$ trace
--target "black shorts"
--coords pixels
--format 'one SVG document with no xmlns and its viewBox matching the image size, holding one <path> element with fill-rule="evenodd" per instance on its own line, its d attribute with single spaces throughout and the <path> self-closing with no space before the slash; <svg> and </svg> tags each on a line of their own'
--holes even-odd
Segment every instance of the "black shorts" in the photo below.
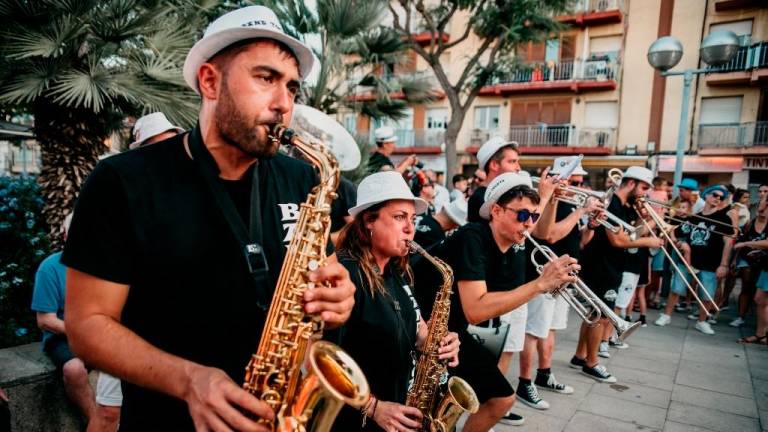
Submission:
<svg viewBox="0 0 768 432">
<path fill-rule="evenodd" d="M 610 288 L 604 285 L 598 285 L 594 286 L 589 286 L 593 293 L 601 300 L 612 310 L 615 306 L 615 300 L 618 293 L 618 284 L 615 288 Z M 606 299 L 606 294 L 613 292 L 612 296 L 608 296 L 612 299 L 610 300 Z"/>
<path fill-rule="evenodd" d="M 47 339 L 43 348 L 45 353 L 47 354 L 58 369 L 62 368 L 64 364 L 76 357 L 70 350 L 66 336 L 59 334 L 54 334 Z"/>
<path fill-rule="evenodd" d="M 496 359 L 489 351 L 484 348 L 465 331 L 459 333 L 461 344 L 459 352 L 459 365 L 455 368 L 451 369 L 450 373 L 463 379 L 473 388 L 480 402 L 484 403 L 492 398 L 507 397 L 514 395 L 514 390 L 504 375 L 499 371 Z"/>
</svg>

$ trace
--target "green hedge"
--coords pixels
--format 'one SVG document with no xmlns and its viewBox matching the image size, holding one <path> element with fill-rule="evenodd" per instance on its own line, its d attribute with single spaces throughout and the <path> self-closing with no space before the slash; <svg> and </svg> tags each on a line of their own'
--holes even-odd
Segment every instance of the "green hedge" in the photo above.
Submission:
<svg viewBox="0 0 768 432">
<path fill-rule="evenodd" d="M 28 343 L 40 340 L 40 333 L 36 325 L 34 313 L 30 309 L 35 273 L 41 261 L 51 252 L 47 235 L 48 230 L 42 214 L 43 201 L 35 178 L 28 176 L 12 177 L 0 176 L 0 348 Z"/>
</svg>

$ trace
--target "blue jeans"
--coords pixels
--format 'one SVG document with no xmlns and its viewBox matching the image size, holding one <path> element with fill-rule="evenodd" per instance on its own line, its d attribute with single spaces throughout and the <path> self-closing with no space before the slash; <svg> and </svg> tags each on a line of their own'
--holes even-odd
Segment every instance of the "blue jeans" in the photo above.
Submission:
<svg viewBox="0 0 768 432">
<path fill-rule="evenodd" d="M 717 277 L 715 272 L 705 271 L 700 271 L 697 275 L 703 286 L 710 298 L 714 299 L 718 283 Z M 687 286 L 683 280 L 677 272 L 675 272 L 675 276 L 672 282 L 671 292 L 684 297 L 687 294 L 688 290 Z M 685 274 L 686 279 L 691 286 L 694 287 L 698 286 L 696 283 L 694 278 L 683 268 L 681 268 Z M 698 295 L 705 296 L 700 286 L 698 290 Z M 766 276 L 766 282 L 768 282 L 768 276 Z M 702 300 L 707 300 L 703 297 L 702 297 Z"/>
</svg>

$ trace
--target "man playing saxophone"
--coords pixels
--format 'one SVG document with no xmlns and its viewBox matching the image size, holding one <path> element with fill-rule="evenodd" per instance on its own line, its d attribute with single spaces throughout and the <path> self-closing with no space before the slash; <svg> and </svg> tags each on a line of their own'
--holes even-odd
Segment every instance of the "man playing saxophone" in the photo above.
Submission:
<svg viewBox="0 0 768 432">
<path fill-rule="evenodd" d="M 274 410 L 236 384 L 242 381 L 245 366 L 259 341 L 274 288 L 301 205 L 318 179 L 311 165 L 277 154 L 277 142 L 269 136 L 276 123 L 289 124 L 300 82 L 308 74 L 313 62 L 310 49 L 284 33 L 274 13 L 265 7 L 255 6 L 232 11 L 216 20 L 186 56 L 184 79 L 202 98 L 198 124 L 192 131 L 153 145 L 103 160 L 85 184 L 62 260 L 69 268 L 66 324 L 73 348 L 92 365 L 121 378 L 124 395 L 120 431 L 168 430 L 266 431 L 254 418 L 273 418 Z M 328 282 L 304 294 L 302 307 L 332 327 L 345 323 L 352 308 L 354 288 L 345 269 L 331 256 L 328 265 L 310 273 L 315 282 Z"/>
<path fill-rule="evenodd" d="M 395 171 L 384 171 L 367 176 L 358 186 L 357 205 L 348 211 L 355 219 L 342 230 L 339 236 L 339 260 L 349 271 L 356 286 L 355 305 L 347 323 L 335 331 L 326 333 L 326 339 L 337 343 L 354 358 L 367 377 L 372 395 L 360 413 L 349 407 L 343 408 L 334 425 L 334 431 L 401 431 L 420 430 L 423 415 L 417 408 L 405 405 L 409 379 L 413 370 L 413 350 L 422 350 L 427 334 L 427 328 L 412 292 L 413 280 L 408 260 L 409 244 L 415 234 L 414 221 L 416 215 L 425 212 L 428 204 L 421 199 L 414 197 L 400 174 Z M 459 339 L 457 333 L 448 333 L 440 340 L 439 359 L 455 367 L 458 362 Z"/>
</svg>

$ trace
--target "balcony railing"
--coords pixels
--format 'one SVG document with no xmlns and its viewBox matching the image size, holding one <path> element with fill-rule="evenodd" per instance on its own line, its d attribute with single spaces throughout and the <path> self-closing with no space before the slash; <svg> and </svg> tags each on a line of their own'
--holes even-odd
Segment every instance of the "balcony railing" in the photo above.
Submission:
<svg viewBox="0 0 768 432">
<path fill-rule="evenodd" d="M 699 149 L 710 148 L 739 148 L 755 146 L 764 146 L 768 145 L 768 121 L 758 121 L 760 122 L 738 123 L 710 124 L 699 125 L 698 144 Z"/>
<path fill-rule="evenodd" d="M 394 129 L 398 139 L 396 145 L 397 148 L 408 147 L 439 147 L 444 143 L 444 129 Z M 374 143 L 373 131 L 361 130 L 356 133 L 360 137 Z"/>
<path fill-rule="evenodd" d="M 507 76 L 495 80 L 492 84 L 540 82 L 586 80 L 602 81 L 603 80 L 614 80 L 618 79 L 619 64 L 611 60 L 577 60 L 562 61 L 557 63 L 529 63 L 521 66 Z"/>
<path fill-rule="evenodd" d="M 591 128 L 587 127 L 581 128 L 573 124 L 542 124 L 538 125 L 515 125 L 510 127 L 505 138 L 519 143 L 522 147 L 581 147 L 614 149 L 616 145 L 616 128 Z M 492 136 L 503 135 L 497 130 L 473 129 L 470 138 L 470 146 L 480 146 Z"/>
<path fill-rule="evenodd" d="M 575 4 L 571 12 L 575 13 L 584 12 L 599 12 L 618 9 L 621 10 L 623 7 L 623 0 L 578 0 Z"/>
<path fill-rule="evenodd" d="M 760 68 L 768 68 L 768 41 L 761 41 L 748 46 L 742 46 L 732 60 L 724 65 L 710 68 L 712 72 L 718 72 L 722 73 L 729 72 L 743 71 Z"/>
</svg>

